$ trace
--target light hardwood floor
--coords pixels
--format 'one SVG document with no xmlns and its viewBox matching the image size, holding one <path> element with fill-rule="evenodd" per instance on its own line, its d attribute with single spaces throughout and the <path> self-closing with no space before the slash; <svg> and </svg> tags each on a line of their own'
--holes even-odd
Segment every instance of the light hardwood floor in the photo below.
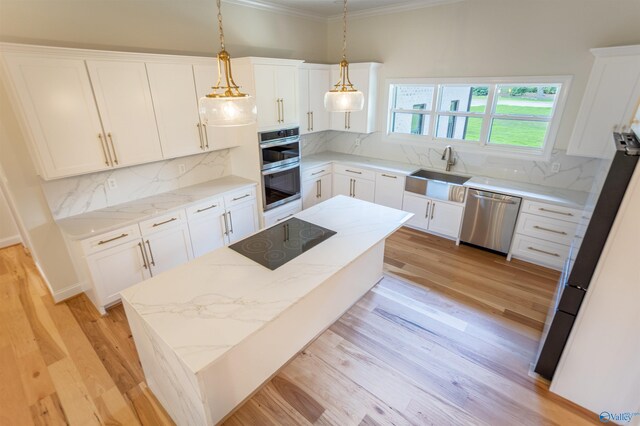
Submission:
<svg viewBox="0 0 640 426">
<path fill-rule="evenodd" d="M 406 425 L 485 425 L 598 424 L 596 416 L 550 393 L 546 385 L 528 376 L 546 310 L 554 288 L 558 273 L 521 262 L 506 262 L 502 257 L 403 228 L 388 240 L 385 260 L 388 275 L 370 292 L 229 418 L 228 425 Z M 121 305 L 113 308 L 101 318 L 84 295 L 54 305 L 31 259 L 17 245 L 0 251 L 0 425 L 61 424 L 126 424 L 160 425 L 172 423 L 146 385 Z"/>
</svg>

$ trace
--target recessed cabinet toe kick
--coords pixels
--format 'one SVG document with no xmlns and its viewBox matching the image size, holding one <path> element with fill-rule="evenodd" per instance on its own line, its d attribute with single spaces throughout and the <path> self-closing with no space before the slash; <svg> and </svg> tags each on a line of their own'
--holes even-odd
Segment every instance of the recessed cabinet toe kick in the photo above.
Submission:
<svg viewBox="0 0 640 426">
<path fill-rule="evenodd" d="M 141 283 L 122 292 L 123 303 L 149 387 L 175 422 L 180 425 L 212 425 L 220 422 L 301 350 L 335 321 L 382 278 L 385 239 L 412 217 L 409 213 L 343 196 L 337 196 L 323 203 L 296 214 L 296 218 L 333 231 L 333 235 L 274 270 L 269 269 L 230 248 L 221 248 L 181 267 Z M 245 251 L 255 249 L 250 240 L 243 240 L 248 242 Z"/>
</svg>

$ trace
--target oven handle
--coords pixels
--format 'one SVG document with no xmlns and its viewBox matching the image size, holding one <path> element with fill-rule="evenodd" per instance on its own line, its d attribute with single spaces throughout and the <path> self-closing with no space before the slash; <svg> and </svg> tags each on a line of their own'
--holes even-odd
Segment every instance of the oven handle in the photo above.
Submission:
<svg viewBox="0 0 640 426">
<path fill-rule="evenodd" d="M 277 167 L 264 171 L 262 171 L 262 175 L 265 176 L 273 174 L 290 170 L 300 167 L 299 161 L 295 163 L 291 164 L 284 167 Z"/>
<path fill-rule="evenodd" d="M 295 137 L 286 138 L 282 139 L 279 139 L 267 142 L 261 142 L 260 144 L 260 148 L 269 148 L 271 147 L 285 145 L 293 142 L 297 143 L 301 142 L 300 141 L 299 135 Z"/>
</svg>

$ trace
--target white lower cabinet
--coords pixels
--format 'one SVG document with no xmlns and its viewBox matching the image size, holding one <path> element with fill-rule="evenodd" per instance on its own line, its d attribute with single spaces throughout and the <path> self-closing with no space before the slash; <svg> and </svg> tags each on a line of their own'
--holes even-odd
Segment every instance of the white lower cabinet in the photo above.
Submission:
<svg viewBox="0 0 640 426">
<path fill-rule="evenodd" d="M 389 207 L 398 209 L 402 209 L 404 187 L 405 185 L 405 177 L 406 176 L 387 172 L 377 172 L 375 179 L 375 203 Z"/>
<path fill-rule="evenodd" d="M 284 221 L 290 218 L 294 215 L 302 210 L 302 200 L 299 199 L 269 211 L 264 214 L 264 224 L 265 228 L 269 227 L 276 224 Z"/>
<path fill-rule="evenodd" d="M 193 255 L 189 230 L 186 221 L 177 225 L 173 225 L 168 228 L 149 235 L 143 235 L 145 251 L 147 255 L 147 259 L 152 275 L 156 275 L 185 263 L 192 259 Z"/>
<path fill-rule="evenodd" d="M 255 197 L 254 199 L 233 206 L 227 209 L 228 225 L 228 238 L 230 244 L 240 240 L 253 233 L 258 230 L 259 224 L 258 214 Z"/>
<path fill-rule="evenodd" d="M 187 215 L 194 257 L 198 257 L 225 245 L 227 241 L 226 232 L 223 215 L 226 215 L 222 199 L 213 199 L 187 209 Z"/>
<path fill-rule="evenodd" d="M 97 299 L 97 307 L 104 312 L 104 308 L 120 299 L 119 292 L 137 283 L 149 279 L 151 274 L 145 257 L 141 239 L 137 239 L 104 250 L 90 255 L 86 257 L 88 266 L 95 289 L 95 295 Z"/>
<path fill-rule="evenodd" d="M 337 195 L 344 195 L 373 203 L 375 199 L 375 181 L 349 175 L 341 174 L 336 173 L 333 178 L 333 192 Z"/>
<path fill-rule="evenodd" d="M 303 208 L 305 209 L 327 200 L 333 196 L 333 178 L 330 166 L 323 166 L 305 172 L 303 175 L 302 188 L 302 198 Z"/>
<path fill-rule="evenodd" d="M 405 192 L 404 195 L 402 209 L 409 212 L 414 213 L 414 217 L 409 220 L 407 224 L 412 227 L 454 239 L 458 239 L 462 220 L 464 205 L 460 203 L 445 202 Z"/>
</svg>

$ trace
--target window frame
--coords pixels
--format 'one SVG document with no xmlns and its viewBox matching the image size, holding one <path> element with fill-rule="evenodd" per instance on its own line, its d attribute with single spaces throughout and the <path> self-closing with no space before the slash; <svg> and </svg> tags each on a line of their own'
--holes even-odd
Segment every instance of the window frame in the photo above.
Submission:
<svg viewBox="0 0 640 426">
<path fill-rule="evenodd" d="M 555 144 L 558 130 L 564 111 L 573 76 L 565 75 L 548 76 L 487 77 L 431 78 L 399 78 L 386 80 L 387 111 L 386 116 L 386 140 L 391 143 L 443 149 L 447 144 L 462 152 L 472 152 L 506 157 L 542 160 L 549 160 Z M 560 89 L 554 104 L 551 117 L 548 121 L 549 126 L 541 149 L 536 148 L 489 143 L 492 119 L 510 119 L 522 121 L 547 121 L 526 116 L 518 116 L 496 113 L 497 101 L 496 90 L 499 85 L 559 85 Z M 442 87 L 451 86 L 489 86 L 487 101 L 484 113 L 439 111 Z M 439 116 L 450 116 L 479 117 L 483 119 L 479 141 L 435 137 Z M 393 106 L 395 99 L 395 88 L 399 85 L 416 85 L 435 86 L 431 110 L 396 110 Z M 430 115 L 428 135 L 409 134 L 392 132 L 394 116 L 396 112 L 402 113 Z"/>
</svg>

